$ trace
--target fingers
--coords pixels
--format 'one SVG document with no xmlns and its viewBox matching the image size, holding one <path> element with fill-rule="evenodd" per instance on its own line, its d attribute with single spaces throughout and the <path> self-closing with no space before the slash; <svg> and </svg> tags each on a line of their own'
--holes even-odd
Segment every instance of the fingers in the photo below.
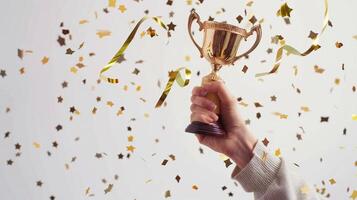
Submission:
<svg viewBox="0 0 357 200">
<path fill-rule="evenodd" d="M 194 87 L 192 91 L 192 95 L 204 96 L 208 93 L 207 92 L 203 87 L 195 86 L 197 87 Z"/>
<path fill-rule="evenodd" d="M 193 105 L 194 104 L 204 108 L 210 111 L 213 111 L 216 107 L 216 105 L 210 100 L 204 97 L 196 95 L 194 95 L 191 97 L 191 101 Z"/>
<path fill-rule="evenodd" d="M 191 122 L 196 121 L 197 121 L 209 124 L 214 122 L 217 121 L 218 117 L 219 116 L 214 116 L 215 114 L 210 115 L 205 112 L 192 112 L 190 118 L 191 116 Z"/>
<path fill-rule="evenodd" d="M 202 107 L 195 104 L 191 104 L 191 107 L 190 108 L 193 114 L 197 115 L 201 115 L 201 114 L 205 115 L 211 119 L 210 122 L 215 121 L 219 120 L 218 119 L 218 115 L 212 111 L 206 109 Z M 200 117 L 193 117 L 196 119 L 200 119 Z"/>
<path fill-rule="evenodd" d="M 207 83 L 203 85 L 201 90 L 207 91 L 208 92 L 212 92 L 217 94 L 221 102 L 221 103 L 225 104 L 229 104 L 233 102 L 235 102 L 233 97 L 229 92 L 225 86 L 223 82 L 224 81 L 213 81 L 208 83 Z"/>
</svg>

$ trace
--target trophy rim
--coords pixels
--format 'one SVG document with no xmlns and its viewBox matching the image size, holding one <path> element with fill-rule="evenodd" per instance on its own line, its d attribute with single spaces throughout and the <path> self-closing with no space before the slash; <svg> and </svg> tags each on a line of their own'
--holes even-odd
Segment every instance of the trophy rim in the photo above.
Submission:
<svg viewBox="0 0 357 200">
<path fill-rule="evenodd" d="M 244 29 L 237 26 L 225 23 L 213 21 L 205 21 L 204 20 L 202 29 L 212 29 L 221 30 L 229 32 L 232 32 L 240 35 L 244 37 L 246 37 L 248 36 L 248 32 Z"/>
</svg>

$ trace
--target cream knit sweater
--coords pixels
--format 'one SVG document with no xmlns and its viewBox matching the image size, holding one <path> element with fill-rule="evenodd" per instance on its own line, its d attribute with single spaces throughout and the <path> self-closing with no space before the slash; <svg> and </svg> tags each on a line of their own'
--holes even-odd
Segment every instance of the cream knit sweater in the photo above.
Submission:
<svg viewBox="0 0 357 200">
<path fill-rule="evenodd" d="M 230 177 L 238 181 L 246 192 L 254 192 L 254 196 L 256 200 L 307 200 L 318 199 L 313 188 L 308 185 L 304 180 L 287 167 L 286 161 L 282 158 L 279 158 L 269 153 L 266 147 L 260 142 L 257 143 L 253 151 L 253 156 L 249 163 L 242 169 L 239 169 L 236 165 Z"/>
</svg>

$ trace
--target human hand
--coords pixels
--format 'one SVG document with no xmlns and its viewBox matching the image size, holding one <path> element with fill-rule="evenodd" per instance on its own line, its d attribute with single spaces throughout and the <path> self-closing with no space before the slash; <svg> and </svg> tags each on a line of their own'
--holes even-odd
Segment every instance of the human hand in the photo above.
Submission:
<svg viewBox="0 0 357 200">
<path fill-rule="evenodd" d="M 222 81 L 214 81 L 212 82 L 206 83 L 202 86 L 193 88 L 191 100 L 191 121 L 198 121 L 206 123 L 211 123 L 218 120 L 218 115 L 214 111 L 216 105 L 210 100 L 205 97 L 208 92 L 212 92 L 217 94 L 220 101 L 220 115 L 222 124 L 227 133 L 223 136 L 215 136 L 200 134 L 195 134 L 201 144 L 205 145 L 218 152 L 226 155 L 232 159 L 236 163 L 239 168 L 242 168 L 249 162 L 253 155 L 252 151 L 257 141 L 254 135 L 250 133 L 238 112 L 236 99 L 233 97 L 225 87 Z"/>
</svg>

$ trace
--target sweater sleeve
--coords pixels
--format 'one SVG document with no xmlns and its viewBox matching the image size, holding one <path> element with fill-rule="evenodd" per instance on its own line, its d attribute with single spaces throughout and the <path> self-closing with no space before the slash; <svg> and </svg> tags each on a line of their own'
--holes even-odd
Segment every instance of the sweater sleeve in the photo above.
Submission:
<svg viewBox="0 0 357 200">
<path fill-rule="evenodd" d="M 235 167 L 230 177 L 238 181 L 246 192 L 253 192 L 255 200 L 309 200 L 318 199 L 313 188 L 308 185 L 304 180 L 290 169 L 283 158 L 279 158 L 269 153 L 266 147 L 260 142 L 257 143 L 253 150 L 253 156 L 249 163 L 242 169 Z"/>
</svg>

